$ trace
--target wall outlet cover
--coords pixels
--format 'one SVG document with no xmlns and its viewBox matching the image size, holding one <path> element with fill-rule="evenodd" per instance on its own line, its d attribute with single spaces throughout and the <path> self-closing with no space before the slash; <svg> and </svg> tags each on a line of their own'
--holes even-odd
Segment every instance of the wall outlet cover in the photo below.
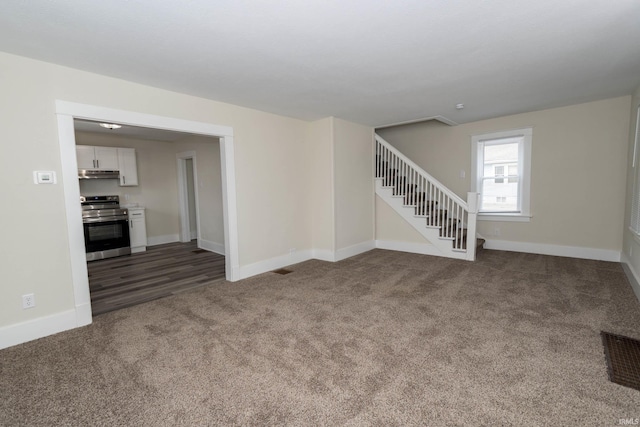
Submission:
<svg viewBox="0 0 640 427">
<path fill-rule="evenodd" d="M 35 307 L 35 296 L 32 292 L 32 294 L 26 294 L 22 296 L 23 309 L 26 309 Z"/>
</svg>

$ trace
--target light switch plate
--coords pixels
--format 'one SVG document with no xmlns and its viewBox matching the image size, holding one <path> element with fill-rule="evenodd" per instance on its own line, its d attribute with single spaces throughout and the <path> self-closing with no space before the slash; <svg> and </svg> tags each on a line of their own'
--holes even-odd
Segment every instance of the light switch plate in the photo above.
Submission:
<svg viewBox="0 0 640 427">
<path fill-rule="evenodd" d="M 57 184 L 57 179 L 55 171 L 33 171 L 34 181 L 35 184 Z"/>
</svg>

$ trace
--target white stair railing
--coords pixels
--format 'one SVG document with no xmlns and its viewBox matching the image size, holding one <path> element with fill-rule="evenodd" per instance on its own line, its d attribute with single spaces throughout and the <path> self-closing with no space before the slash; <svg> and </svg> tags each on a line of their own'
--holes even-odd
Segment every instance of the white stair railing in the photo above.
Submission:
<svg viewBox="0 0 640 427">
<path fill-rule="evenodd" d="M 392 146 L 378 135 L 375 135 L 376 146 L 375 169 L 375 176 L 381 183 L 381 187 L 391 189 L 393 197 L 403 197 L 403 208 L 414 209 L 413 215 L 417 218 L 424 218 L 424 228 L 438 231 L 429 233 L 418 230 L 424 235 L 451 242 L 450 246 L 439 244 L 438 248 L 450 249 L 452 257 L 474 260 L 476 247 L 477 193 L 468 193 L 468 203 L 458 196 Z"/>
</svg>

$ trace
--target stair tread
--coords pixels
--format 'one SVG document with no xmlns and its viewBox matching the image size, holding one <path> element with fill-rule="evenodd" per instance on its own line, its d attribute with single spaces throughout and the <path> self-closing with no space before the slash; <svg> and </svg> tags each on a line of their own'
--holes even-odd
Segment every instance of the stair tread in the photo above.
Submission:
<svg viewBox="0 0 640 427">
<path fill-rule="evenodd" d="M 440 209 L 438 200 L 432 200 L 427 196 L 433 196 L 432 191 L 414 179 L 414 175 L 404 175 L 406 168 L 388 167 L 392 165 L 398 165 L 395 161 L 391 163 L 386 161 L 380 155 L 376 154 L 374 179 L 380 180 L 381 184 L 379 188 L 392 190 L 391 194 L 386 192 L 384 197 L 403 198 L 402 207 L 414 209 L 413 217 L 424 221 L 426 229 L 439 231 L 430 235 L 437 236 L 440 241 L 451 241 L 451 251 L 457 253 L 466 253 L 469 239 L 467 228 L 462 226 L 466 216 L 458 219 L 457 208 L 450 212 L 449 209 Z M 481 238 L 476 238 L 476 253 L 483 249 L 485 240 Z M 398 206 L 398 202 L 393 201 L 393 206 Z M 407 211 L 402 211 L 407 215 Z"/>
</svg>

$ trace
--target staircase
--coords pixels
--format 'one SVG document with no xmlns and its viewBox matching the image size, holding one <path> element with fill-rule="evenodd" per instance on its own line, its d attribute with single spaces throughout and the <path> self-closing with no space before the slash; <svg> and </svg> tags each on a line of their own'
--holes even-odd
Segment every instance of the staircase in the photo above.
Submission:
<svg viewBox="0 0 640 427">
<path fill-rule="evenodd" d="M 473 261 L 479 248 L 484 244 L 484 240 L 476 238 L 476 227 L 478 194 L 470 192 L 467 196 L 468 202 L 462 199 L 410 160 L 378 135 L 375 135 L 376 146 L 375 155 L 375 182 L 376 194 L 388 204 L 437 249 L 441 256 L 446 257 Z"/>
</svg>

